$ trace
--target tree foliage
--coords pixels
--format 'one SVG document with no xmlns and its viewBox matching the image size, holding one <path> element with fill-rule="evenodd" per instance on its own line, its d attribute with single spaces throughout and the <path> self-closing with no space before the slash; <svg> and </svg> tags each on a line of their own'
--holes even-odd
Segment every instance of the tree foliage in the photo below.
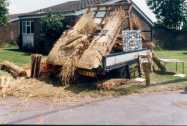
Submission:
<svg viewBox="0 0 187 126">
<path fill-rule="evenodd" d="M 185 0 L 147 0 L 147 2 L 148 6 L 152 9 L 158 19 L 158 24 L 160 24 L 166 27 L 167 28 L 177 30 L 181 30 L 184 25 L 185 23 L 186 25 L 187 19 L 186 15 L 187 13 Z"/>
<path fill-rule="evenodd" d="M 49 13 L 49 14 L 41 19 L 42 32 L 46 34 L 47 36 L 51 38 L 56 39 L 61 35 L 64 30 L 66 26 L 65 21 L 64 23 L 64 18 L 63 14 L 59 13 Z"/>
<path fill-rule="evenodd" d="M 40 34 L 41 32 L 44 36 L 38 38 L 38 42 L 39 46 L 37 47 L 42 47 L 42 51 L 40 48 L 38 50 L 42 52 L 40 53 L 45 53 L 47 54 L 51 49 L 58 38 L 59 38 L 66 28 L 65 18 L 62 13 L 48 13 L 46 16 L 42 17 L 40 22 L 41 24 L 41 29 Z"/>
<path fill-rule="evenodd" d="M 7 0 L 0 0 L 0 25 L 3 25 L 7 23 L 8 19 L 8 11 L 7 6 L 8 8 L 8 4 Z"/>
</svg>

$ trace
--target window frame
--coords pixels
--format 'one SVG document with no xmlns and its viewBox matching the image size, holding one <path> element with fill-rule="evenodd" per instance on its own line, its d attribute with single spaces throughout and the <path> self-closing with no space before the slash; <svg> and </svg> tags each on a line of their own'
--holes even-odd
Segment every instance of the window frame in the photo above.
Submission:
<svg viewBox="0 0 187 126">
<path fill-rule="evenodd" d="M 27 21 L 22 21 L 22 34 L 30 34 L 34 33 L 34 22 L 30 20 L 25 20 Z"/>
</svg>

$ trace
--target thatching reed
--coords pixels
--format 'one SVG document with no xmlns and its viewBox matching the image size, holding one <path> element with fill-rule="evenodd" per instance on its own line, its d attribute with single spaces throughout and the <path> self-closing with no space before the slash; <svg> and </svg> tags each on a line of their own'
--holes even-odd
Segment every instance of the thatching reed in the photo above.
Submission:
<svg viewBox="0 0 187 126">
<path fill-rule="evenodd" d="M 115 11 L 111 12 L 111 14 L 108 18 L 107 16 L 106 24 L 105 24 L 103 29 L 99 35 L 95 36 L 91 43 L 89 47 L 83 54 L 79 62 L 79 68 L 89 69 L 93 69 L 97 68 L 101 65 L 103 56 L 105 56 L 110 53 L 116 42 L 117 37 L 120 33 L 122 29 L 123 23 L 125 22 L 127 15 L 126 17 L 126 12 L 122 9 L 116 9 Z"/>
<path fill-rule="evenodd" d="M 58 65 L 63 65 L 64 57 L 65 56 L 61 54 L 62 50 L 64 52 L 66 51 L 63 50 L 62 49 L 75 43 L 76 40 L 77 44 L 84 36 L 95 31 L 96 29 L 96 24 L 94 22 L 93 17 L 91 12 L 87 12 L 89 13 L 84 14 L 79 20 L 73 28 L 67 31 L 59 38 L 49 54 L 47 60 L 49 64 Z M 72 49 L 73 51 L 73 48 Z"/>
<path fill-rule="evenodd" d="M 49 55 L 47 59 L 47 62 L 50 64 L 55 65 L 62 66 L 62 70 L 61 71 L 60 76 L 65 83 L 66 84 L 70 82 L 73 78 L 76 70 L 77 63 L 80 57 L 84 51 L 88 48 L 89 44 L 89 39 L 92 37 L 88 34 L 94 33 L 96 29 L 97 26 L 94 21 L 93 16 L 91 12 L 88 12 L 82 16 L 73 28 L 63 34 L 54 46 Z"/>
<path fill-rule="evenodd" d="M 95 32 L 96 28 L 96 23 L 94 21 L 93 14 L 91 12 L 87 11 L 85 15 L 83 15 L 75 25 L 73 29 L 77 31 L 81 34 L 87 34 Z"/>
<path fill-rule="evenodd" d="M 74 81 L 74 78 L 77 67 L 78 62 L 81 56 L 85 50 L 86 49 L 88 48 L 89 44 L 88 37 L 85 36 L 79 44 L 75 46 L 75 47 L 71 54 L 65 57 L 65 58 L 61 72 L 60 76 L 61 76 L 62 79 L 66 85 L 70 83 L 73 79 Z"/>
</svg>

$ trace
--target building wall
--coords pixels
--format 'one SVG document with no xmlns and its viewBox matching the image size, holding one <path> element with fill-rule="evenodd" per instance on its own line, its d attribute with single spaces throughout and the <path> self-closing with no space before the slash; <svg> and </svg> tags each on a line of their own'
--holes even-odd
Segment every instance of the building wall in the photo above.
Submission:
<svg viewBox="0 0 187 126">
<path fill-rule="evenodd" d="M 135 9 L 133 9 L 131 15 L 131 24 L 134 26 L 132 27 L 136 27 L 142 31 L 142 35 L 145 42 L 149 41 L 150 42 L 152 38 L 152 32 L 151 34 L 152 28 L 148 22 L 144 19 L 144 17 L 138 13 Z M 51 47 L 50 46 L 52 45 L 46 45 L 47 42 L 48 44 L 49 39 L 46 40 L 47 37 L 43 34 L 42 35 L 41 30 L 40 19 L 38 18 L 34 18 L 36 19 L 23 19 L 26 20 L 33 20 L 34 22 L 34 44 L 35 46 L 33 50 L 45 50 L 44 48 L 47 46 Z M 75 17 L 67 16 L 65 20 L 65 22 L 70 24 L 71 25 L 75 24 L 76 19 Z M 21 24 L 22 22 L 24 20 L 21 20 Z M 133 28 L 135 29 L 137 28 Z"/>
<path fill-rule="evenodd" d="M 145 42 L 146 41 L 151 41 L 152 39 L 152 26 L 143 18 L 145 17 L 143 17 L 135 10 L 133 10 L 131 16 L 131 24 L 134 29 L 140 29 L 142 32 L 142 36 Z"/>
<path fill-rule="evenodd" d="M 18 38 L 20 33 L 20 26 L 19 21 L 14 21 L 16 22 L 12 22 L 5 26 L 0 26 L 0 42 L 4 42 L 17 41 Z"/>
<path fill-rule="evenodd" d="M 20 33 L 21 33 L 19 42 L 20 48 L 21 48 L 26 51 L 40 52 L 44 53 L 49 51 L 52 47 L 54 42 L 52 41 L 54 40 L 50 40 L 50 37 L 45 35 L 42 31 L 41 20 L 40 18 L 34 18 L 30 17 L 32 18 L 21 19 L 20 22 L 20 30 L 21 28 Z M 27 21 L 29 20 L 34 22 L 34 48 L 29 48 L 31 47 L 22 48 L 21 46 L 23 45 L 22 36 L 23 38 L 22 31 L 22 25 L 21 25 L 23 21 Z M 65 18 L 65 23 L 71 26 L 75 24 L 76 17 L 69 16 Z"/>
</svg>

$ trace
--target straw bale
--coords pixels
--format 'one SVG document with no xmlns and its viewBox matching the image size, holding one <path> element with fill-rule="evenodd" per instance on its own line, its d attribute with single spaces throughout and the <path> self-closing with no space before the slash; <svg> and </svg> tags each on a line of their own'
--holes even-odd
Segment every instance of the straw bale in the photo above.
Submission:
<svg viewBox="0 0 187 126">
<path fill-rule="evenodd" d="M 50 64 L 63 66 L 63 62 L 65 58 L 64 53 L 65 51 L 65 54 L 71 52 L 72 54 L 74 49 L 79 43 L 80 41 L 80 44 L 85 37 L 86 34 L 88 37 L 88 34 L 93 33 L 96 29 L 96 24 L 94 22 L 93 17 L 91 12 L 87 12 L 89 13 L 84 14 L 79 20 L 74 27 L 63 34 L 58 40 L 54 46 L 49 54 L 48 59 L 47 57 L 47 62 Z"/>
<path fill-rule="evenodd" d="M 101 65 L 103 56 L 105 56 L 110 53 L 116 42 L 117 37 L 121 30 L 121 28 L 126 18 L 126 13 L 125 11 L 121 9 L 117 9 L 108 17 L 107 22 L 104 27 L 102 31 L 99 35 L 95 36 L 89 47 L 83 54 L 79 62 L 78 67 L 80 68 L 89 69 L 93 69 L 97 68 Z"/>
</svg>

